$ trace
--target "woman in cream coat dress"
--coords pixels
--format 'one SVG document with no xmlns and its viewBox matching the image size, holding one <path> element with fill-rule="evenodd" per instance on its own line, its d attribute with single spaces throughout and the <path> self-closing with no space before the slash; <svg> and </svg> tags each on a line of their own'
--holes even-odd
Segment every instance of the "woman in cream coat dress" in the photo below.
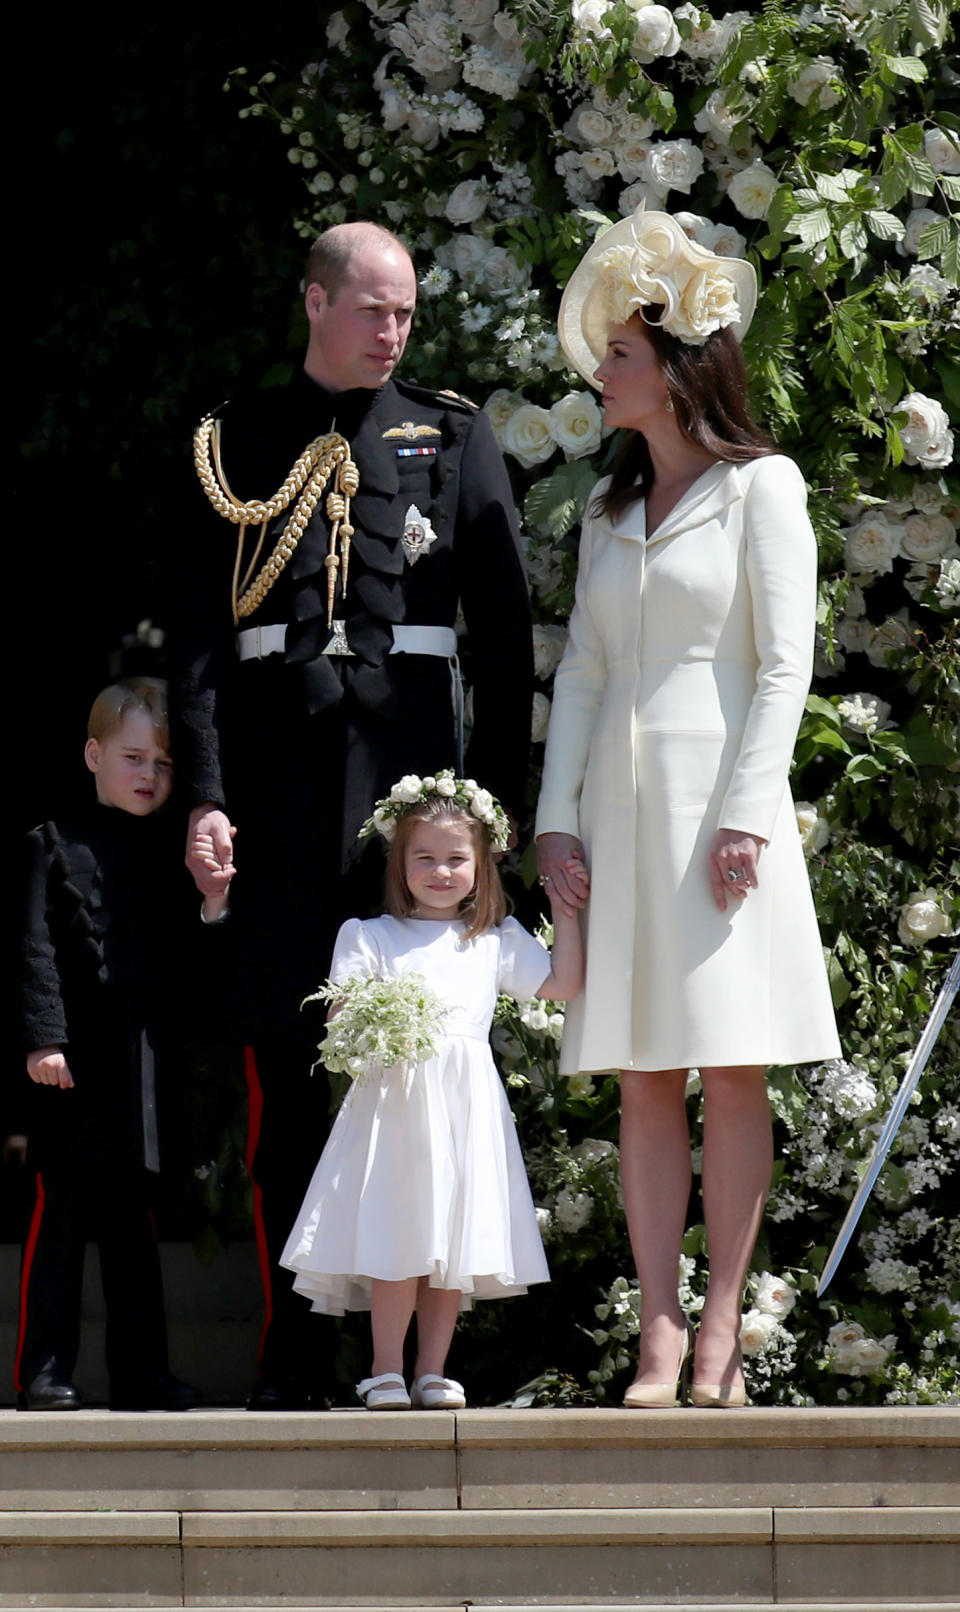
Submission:
<svg viewBox="0 0 960 1612">
<path fill-rule="evenodd" d="M 584 993 L 568 1008 L 561 1064 L 563 1072 L 622 1070 L 621 1170 L 627 1215 L 644 1300 L 640 1360 L 627 1405 L 672 1405 L 690 1342 L 677 1297 L 677 1270 L 691 1180 L 684 1092 L 689 1068 L 700 1069 L 705 1103 L 703 1186 L 711 1275 L 696 1348 L 694 1403 L 725 1406 L 745 1401 L 738 1342 L 743 1285 L 770 1180 L 772 1141 L 763 1067 L 839 1055 L 825 968 L 787 777 L 810 677 L 816 602 L 816 550 L 802 478 L 792 461 L 770 452 L 747 413 L 738 342 L 727 327 L 694 342 L 670 307 L 655 327 L 636 310 L 654 302 L 643 276 L 682 237 L 664 276 L 673 290 L 694 250 L 667 215 L 640 215 L 600 237 L 571 282 L 560 320 L 565 349 L 587 379 L 602 386 L 607 424 L 630 430 L 612 478 L 598 484 L 583 525 L 575 612 L 556 684 L 537 824 L 541 879 L 572 906 L 584 906 L 575 871 L 582 855 L 590 868 L 591 892 L 584 909 L 587 972 Z M 602 297 L 603 248 L 627 229 L 640 284 L 633 308 L 623 300 L 624 260 L 619 258 L 620 300 Z M 740 316 L 751 304 L 752 268 L 734 264 Z"/>
</svg>

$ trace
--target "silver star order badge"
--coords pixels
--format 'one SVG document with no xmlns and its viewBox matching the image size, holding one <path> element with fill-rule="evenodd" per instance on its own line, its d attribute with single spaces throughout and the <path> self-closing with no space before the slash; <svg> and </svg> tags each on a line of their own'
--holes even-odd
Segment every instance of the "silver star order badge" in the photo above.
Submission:
<svg viewBox="0 0 960 1612">
<path fill-rule="evenodd" d="M 416 505 L 411 505 L 406 513 L 402 538 L 402 546 L 411 565 L 415 563 L 431 546 L 437 540 L 437 535 L 430 522 L 420 511 Z"/>
</svg>

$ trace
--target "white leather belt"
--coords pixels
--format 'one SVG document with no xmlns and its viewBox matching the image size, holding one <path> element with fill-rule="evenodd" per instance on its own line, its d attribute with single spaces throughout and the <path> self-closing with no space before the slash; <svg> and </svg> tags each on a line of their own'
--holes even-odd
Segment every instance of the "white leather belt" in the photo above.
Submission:
<svg viewBox="0 0 960 1612">
<path fill-rule="evenodd" d="M 457 637 L 454 629 L 435 626 L 398 624 L 393 626 L 393 643 L 390 654 L 430 655 L 451 659 L 457 656 Z M 238 656 L 242 661 L 284 652 L 287 627 L 284 622 L 239 630 L 237 637 Z M 334 621 L 332 638 L 322 653 L 326 655 L 350 655 L 354 653 L 347 643 L 344 621 Z"/>
</svg>

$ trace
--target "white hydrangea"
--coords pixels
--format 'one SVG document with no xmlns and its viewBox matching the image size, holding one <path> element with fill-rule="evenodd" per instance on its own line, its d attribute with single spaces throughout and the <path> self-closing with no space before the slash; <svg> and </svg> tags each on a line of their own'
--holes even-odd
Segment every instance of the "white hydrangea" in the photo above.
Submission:
<svg viewBox="0 0 960 1612">
<path fill-rule="evenodd" d="M 822 1066 L 821 1077 L 821 1092 L 830 1109 L 848 1119 L 859 1119 L 875 1111 L 878 1103 L 878 1093 L 876 1085 L 864 1069 L 843 1059 L 836 1059 Z"/>
<path fill-rule="evenodd" d="M 906 1293 L 919 1287 L 919 1271 L 904 1261 L 892 1258 L 872 1260 L 866 1267 L 865 1275 L 867 1283 L 876 1291 L 882 1293 Z"/>
</svg>

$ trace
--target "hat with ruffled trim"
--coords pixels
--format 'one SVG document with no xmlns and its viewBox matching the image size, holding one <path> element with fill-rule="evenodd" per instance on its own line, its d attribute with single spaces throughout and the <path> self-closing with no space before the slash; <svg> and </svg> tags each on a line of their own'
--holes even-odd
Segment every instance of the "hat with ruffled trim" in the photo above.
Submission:
<svg viewBox="0 0 960 1612">
<path fill-rule="evenodd" d="M 611 226 L 594 241 L 573 273 L 562 298 L 558 324 L 560 342 L 570 363 L 591 386 L 600 388 L 594 373 L 604 357 L 610 326 L 626 322 L 637 311 L 646 323 L 656 324 L 690 345 L 702 345 L 713 331 L 730 326 L 741 340 L 752 319 L 758 299 L 755 268 L 746 260 L 720 256 L 691 240 L 671 214 L 646 210 L 642 203 L 633 216 Z M 648 319 L 645 309 L 663 307 L 660 318 Z"/>
</svg>

